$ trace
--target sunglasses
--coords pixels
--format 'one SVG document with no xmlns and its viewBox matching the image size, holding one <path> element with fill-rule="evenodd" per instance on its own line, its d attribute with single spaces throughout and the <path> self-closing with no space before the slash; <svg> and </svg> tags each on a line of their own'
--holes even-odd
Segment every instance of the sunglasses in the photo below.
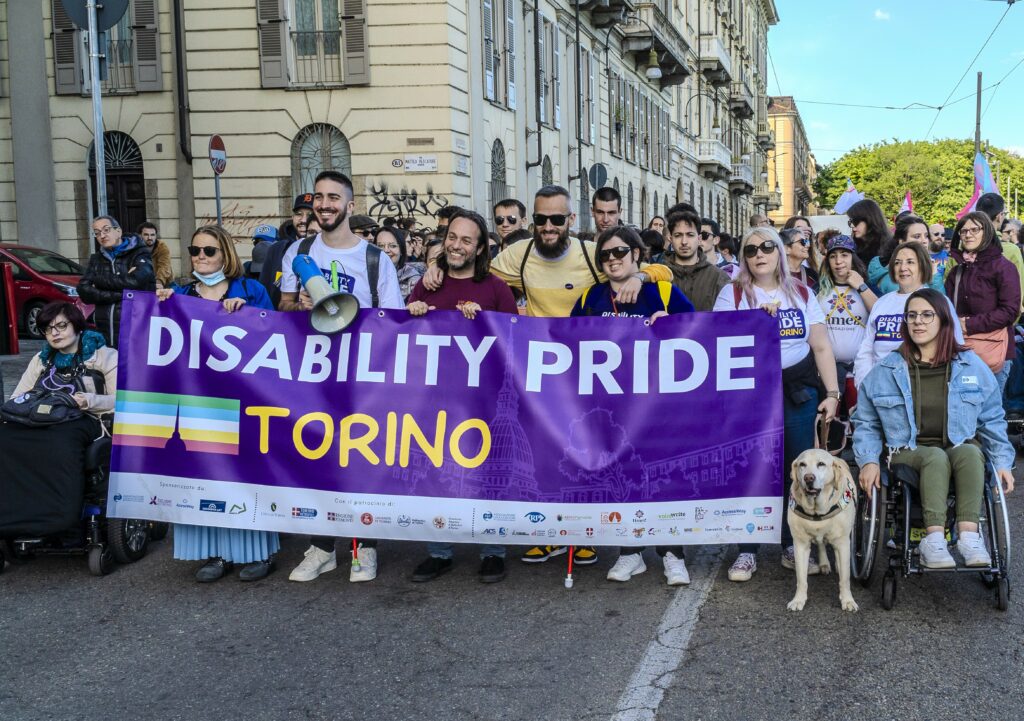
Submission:
<svg viewBox="0 0 1024 721">
<path fill-rule="evenodd" d="M 495 225 L 509 224 L 510 225 L 516 224 L 518 221 L 518 217 L 514 215 L 507 216 L 495 216 L 494 219 Z"/>
<path fill-rule="evenodd" d="M 707 240 L 714 236 L 711 232 L 703 231 L 700 233 L 700 237 L 704 240 Z"/>
<path fill-rule="evenodd" d="M 213 258 L 219 251 L 219 248 L 214 246 L 204 246 L 200 247 L 194 246 L 189 246 L 188 251 L 191 257 L 198 257 L 202 252 L 207 257 Z"/>
<path fill-rule="evenodd" d="M 547 215 L 535 213 L 533 216 L 533 221 L 536 226 L 544 226 L 550 221 L 553 226 L 562 226 L 566 224 L 569 216 L 564 214 Z"/>
<path fill-rule="evenodd" d="M 811 242 L 810 238 L 802 238 L 797 240 L 791 241 L 786 243 L 786 245 L 791 245 L 799 243 L 804 246 L 810 246 Z"/>
<path fill-rule="evenodd" d="M 624 246 L 619 246 L 614 248 L 602 249 L 598 254 L 599 263 L 605 263 L 614 258 L 620 260 L 624 258 L 631 253 L 631 248 Z"/>
<path fill-rule="evenodd" d="M 777 250 L 777 246 L 773 242 L 766 241 L 758 245 L 750 244 L 743 247 L 743 255 L 747 258 L 754 258 L 760 250 L 765 255 L 770 255 Z"/>
<path fill-rule="evenodd" d="M 368 229 L 361 229 L 353 231 L 354 233 L 363 237 L 364 238 L 370 238 L 374 237 L 373 231 Z"/>
</svg>

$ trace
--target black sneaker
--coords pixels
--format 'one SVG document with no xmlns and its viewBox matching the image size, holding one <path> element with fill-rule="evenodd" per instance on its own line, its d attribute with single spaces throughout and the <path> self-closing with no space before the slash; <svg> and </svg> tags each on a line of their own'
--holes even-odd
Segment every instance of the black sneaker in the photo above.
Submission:
<svg viewBox="0 0 1024 721">
<path fill-rule="evenodd" d="M 213 582 L 221 578 L 233 569 L 234 564 L 218 557 L 209 559 L 205 564 L 198 569 L 195 575 L 196 581 L 203 583 Z"/>
<path fill-rule="evenodd" d="M 431 556 L 417 566 L 412 576 L 412 582 L 426 582 L 434 579 L 451 569 L 453 563 L 451 559 L 438 558 Z"/>
<path fill-rule="evenodd" d="M 259 580 L 266 577 L 274 570 L 276 565 L 273 559 L 266 559 L 268 560 L 258 561 L 245 565 L 239 573 L 239 581 L 248 582 Z"/>
<path fill-rule="evenodd" d="M 479 571 L 479 577 L 481 582 L 486 583 L 496 583 L 501 581 L 506 577 L 504 559 L 497 556 L 490 555 L 483 558 L 481 564 Z"/>
</svg>

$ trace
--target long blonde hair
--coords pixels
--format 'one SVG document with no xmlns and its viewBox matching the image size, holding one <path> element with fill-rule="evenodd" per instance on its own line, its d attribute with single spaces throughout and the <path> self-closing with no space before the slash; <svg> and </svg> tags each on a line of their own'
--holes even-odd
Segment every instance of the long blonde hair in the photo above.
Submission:
<svg viewBox="0 0 1024 721">
<path fill-rule="evenodd" d="M 754 279 L 749 270 L 748 264 L 749 260 L 742 251 L 752 241 L 757 244 L 763 241 L 769 241 L 775 245 L 778 261 L 776 272 L 776 280 L 785 295 L 793 306 L 799 305 L 801 301 L 797 283 L 789 274 L 787 265 L 784 259 L 785 247 L 777 231 L 770 227 L 758 227 L 748 230 L 744 235 L 739 247 L 740 267 L 739 277 L 733 281 L 733 285 L 740 288 L 750 308 L 756 308 L 757 304 L 754 291 Z"/>
</svg>

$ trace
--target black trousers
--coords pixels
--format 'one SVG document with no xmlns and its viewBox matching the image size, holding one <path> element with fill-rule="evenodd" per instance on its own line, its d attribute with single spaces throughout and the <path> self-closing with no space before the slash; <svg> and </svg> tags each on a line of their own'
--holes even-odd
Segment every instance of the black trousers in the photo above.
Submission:
<svg viewBox="0 0 1024 721">
<path fill-rule="evenodd" d="M 656 552 L 660 557 L 664 557 L 666 553 L 670 552 L 679 559 L 684 559 L 684 551 L 682 546 L 656 546 Z M 620 555 L 628 555 L 636 553 L 642 553 L 646 547 L 620 547 Z"/>
</svg>

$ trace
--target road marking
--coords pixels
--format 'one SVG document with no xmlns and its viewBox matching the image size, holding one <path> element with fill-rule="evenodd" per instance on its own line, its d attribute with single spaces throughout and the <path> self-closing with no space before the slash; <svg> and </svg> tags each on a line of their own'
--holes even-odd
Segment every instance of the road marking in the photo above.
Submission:
<svg viewBox="0 0 1024 721">
<path fill-rule="evenodd" d="M 688 586 L 680 588 L 664 613 L 655 636 L 650 643 L 618 701 L 612 721 L 654 721 L 666 690 L 670 686 L 685 655 L 702 606 L 718 574 L 725 551 L 723 546 L 710 553 L 700 553 L 690 568 L 692 583 Z"/>
</svg>

